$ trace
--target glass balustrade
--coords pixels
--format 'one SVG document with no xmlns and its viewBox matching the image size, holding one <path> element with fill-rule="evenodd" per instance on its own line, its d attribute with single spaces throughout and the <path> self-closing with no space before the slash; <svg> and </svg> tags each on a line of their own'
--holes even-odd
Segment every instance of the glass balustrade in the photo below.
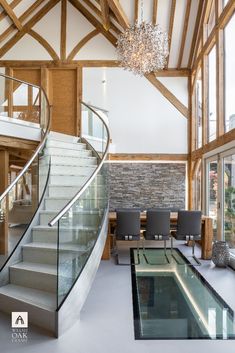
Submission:
<svg viewBox="0 0 235 353">
<path fill-rule="evenodd" d="M 83 104 L 82 116 L 83 120 L 81 135 L 84 142 L 88 143 L 93 152 L 97 154 L 98 164 L 97 169 L 92 180 L 76 200 L 58 221 L 58 250 L 57 254 L 58 274 L 58 291 L 57 304 L 60 306 L 79 276 L 91 254 L 93 249 L 100 234 L 108 207 L 108 165 L 105 160 L 109 138 L 108 130 L 106 125 L 96 112 Z"/>
<path fill-rule="evenodd" d="M 40 120 L 41 116 L 40 112 L 41 108 L 41 99 L 44 99 L 44 95 L 39 87 L 14 79 L 8 79 L 4 76 L 0 76 L 0 117 L 7 119 L 11 118 L 27 122 L 32 123 L 40 124 Z"/>
<path fill-rule="evenodd" d="M 33 217 L 38 207 L 47 183 L 50 166 L 50 160 L 49 156 L 44 155 L 44 147 L 41 142 L 36 149 L 35 153 L 30 151 L 32 153 L 21 158 L 22 154 L 13 146 L 7 155 L 14 156 L 14 160 L 8 157 L 9 161 L 5 167 L 5 172 L 8 177 L 7 190 L 1 189 L 0 198 L 0 212 L 1 216 L 0 223 L 0 269 L 2 268 L 24 234 L 30 224 Z M 41 88 L 4 76 L 0 74 L 0 85 L 1 89 L 0 104 L 0 119 L 6 120 L 14 118 L 31 122 L 35 122 L 40 125 L 42 132 L 42 142 L 49 128 L 50 110 L 47 98 Z"/>
</svg>

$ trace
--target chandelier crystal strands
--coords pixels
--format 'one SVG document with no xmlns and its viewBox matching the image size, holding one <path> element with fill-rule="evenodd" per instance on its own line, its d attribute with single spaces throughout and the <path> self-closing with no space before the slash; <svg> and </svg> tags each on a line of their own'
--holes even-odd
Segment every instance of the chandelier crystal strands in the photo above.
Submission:
<svg viewBox="0 0 235 353">
<path fill-rule="evenodd" d="M 132 72 L 136 75 L 142 76 L 148 73 L 164 69 L 169 54 L 168 43 L 168 34 L 162 30 L 158 24 L 146 23 L 143 19 L 143 0 L 141 2 L 141 22 L 136 21 L 136 23 L 128 28 L 122 33 L 119 36 L 117 42 L 117 52 L 121 67 Z"/>
</svg>

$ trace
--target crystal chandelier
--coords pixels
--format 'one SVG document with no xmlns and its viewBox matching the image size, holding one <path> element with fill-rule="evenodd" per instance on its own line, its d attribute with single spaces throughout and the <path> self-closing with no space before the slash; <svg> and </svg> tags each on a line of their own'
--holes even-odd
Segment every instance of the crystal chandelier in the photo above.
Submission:
<svg viewBox="0 0 235 353">
<path fill-rule="evenodd" d="M 119 36 L 117 43 L 117 53 L 120 64 L 123 68 L 132 72 L 136 75 L 142 76 L 153 71 L 161 70 L 165 67 L 169 53 L 168 46 L 168 34 L 162 30 L 158 24 L 147 23 L 143 21 L 143 0 L 141 2 L 141 20 L 140 24 L 137 22 L 128 28 L 122 33 Z"/>
</svg>

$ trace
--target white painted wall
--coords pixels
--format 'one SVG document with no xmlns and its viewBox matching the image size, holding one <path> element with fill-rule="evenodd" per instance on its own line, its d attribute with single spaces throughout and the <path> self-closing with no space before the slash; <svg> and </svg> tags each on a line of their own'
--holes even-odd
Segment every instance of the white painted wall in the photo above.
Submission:
<svg viewBox="0 0 235 353">
<path fill-rule="evenodd" d="M 109 124 L 113 143 L 112 152 L 121 153 L 187 153 L 187 121 L 156 89 L 145 78 L 137 77 L 130 73 L 120 68 L 85 68 L 83 74 L 84 79 L 83 86 L 83 101 L 108 110 L 109 112 Z M 184 80 L 179 80 L 175 79 L 173 87 L 175 90 L 175 82 L 177 82 L 178 92 L 179 96 L 187 101 L 187 89 Z M 167 83 L 168 88 L 170 88 L 170 79 Z"/>
</svg>

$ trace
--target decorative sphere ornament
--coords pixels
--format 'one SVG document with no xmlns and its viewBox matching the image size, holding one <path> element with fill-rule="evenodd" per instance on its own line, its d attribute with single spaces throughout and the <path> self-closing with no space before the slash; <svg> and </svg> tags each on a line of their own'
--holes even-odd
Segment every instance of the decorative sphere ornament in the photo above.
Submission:
<svg viewBox="0 0 235 353">
<path fill-rule="evenodd" d="M 127 28 L 124 32 L 120 34 L 117 43 L 117 49 L 118 59 L 120 60 L 120 64 L 123 68 L 132 72 L 137 75 L 143 76 L 144 75 L 151 72 L 161 70 L 165 67 L 169 53 L 168 44 L 168 36 L 166 32 L 164 32 L 158 24 L 155 25 L 151 23 L 141 22 Z"/>
</svg>

